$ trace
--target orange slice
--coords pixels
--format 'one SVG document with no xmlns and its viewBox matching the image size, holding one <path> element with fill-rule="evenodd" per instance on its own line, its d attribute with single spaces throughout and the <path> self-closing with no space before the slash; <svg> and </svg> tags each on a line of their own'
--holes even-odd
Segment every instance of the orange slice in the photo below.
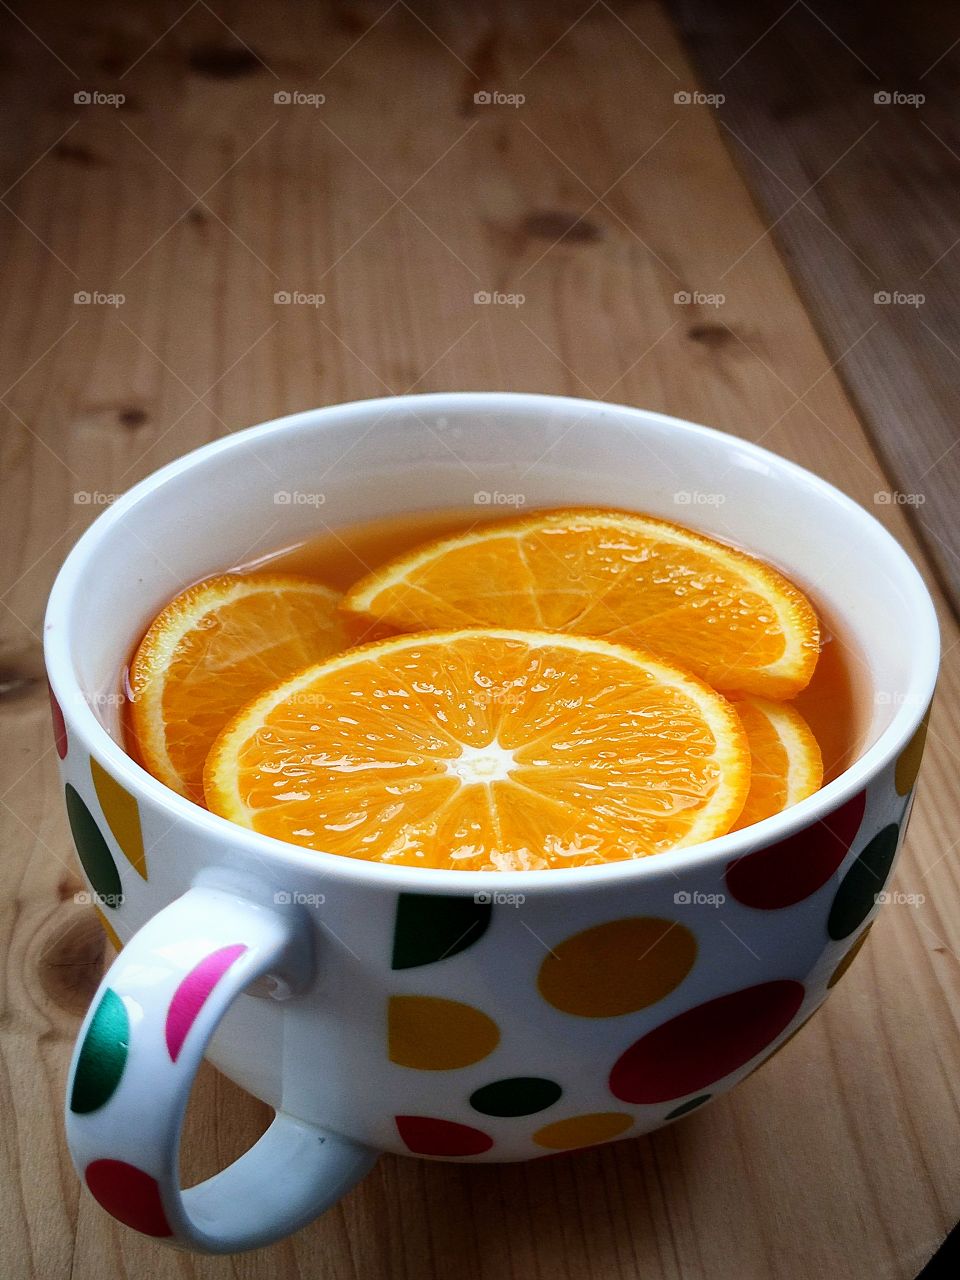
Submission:
<svg viewBox="0 0 960 1280">
<path fill-rule="evenodd" d="M 595 639 L 533 631 L 471 630 L 403 636 L 356 648 L 298 674 L 258 697 L 238 714 L 212 747 L 203 777 L 209 809 L 255 831 L 309 848 L 388 864 L 469 870 L 572 867 L 640 857 L 704 841 L 726 832 L 740 813 L 749 785 L 749 748 L 732 705 L 688 673 L 651 655 Z"/>
<path fill-rule="evenodd" d="M 346 643 L 338 610 L 339 594 L 318 583 L 300 577 L 250 574 L 217 576 L 194 585 L 173 600 L 154 621 L 141 642 L 131 667 L 129 722 L 141 762 L 160 782 L 203 805 L 202 775 L 205 758 L 215 737 L 236 712 L 256 695 L 296 671 L 345 647 Z"/>
<path fill-rule="evenodd" d="M 738 830 L 778 813 L 814 793 L 823 783 L 823 767 L 819 745 L 806 722 L 796 710 L 789 706 L 749 696 L 734 703 L 746 733 L 750 749 L 752 766 L 750 787 L 744 808 L 732 829 Z"/>
<path fill-rule="evenodd" d="M 435 541 L 400 557 L 361 580 L 346 595 L 343 607 L 355 626 L 362 620 L 392 627 L 395 632 L 468 625 L 542 628 L 599 637 L 642 648 L 679 663 L 720 691 L 741 691 L 779 698 L 793 697 L 810 681 L 820 648 L 817 618 L 805 596 L 779 572 L 758 559 L 673 523 L 620 511 L 574 510 L 540 513 Z"/>
</svg>

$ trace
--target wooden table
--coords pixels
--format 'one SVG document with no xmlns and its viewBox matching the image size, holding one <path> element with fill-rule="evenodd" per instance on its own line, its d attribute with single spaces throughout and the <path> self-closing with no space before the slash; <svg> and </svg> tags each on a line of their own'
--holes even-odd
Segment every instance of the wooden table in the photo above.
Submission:
<svg viewBox="0 0 960 1280">
<path fill-rule="evenodd" d="M 847 276 L 831 268 L 841 239 L 877 273 L 885 248 L 956 286 L 952 207 L 942 192 L 960 175 L 959 146 L 919 109 L 857 104 L 866 124 L 838 126 L 828 155 L 817 103 L 842 123 L 835 100 L 864 76 L 857 30 L 844 30 L 847 81 L 793 87 L 775 59 L 800 42 L 834 60 L 836 35 L 801 0 L 765 35 L 761 8 L 727 26 L 706 4 L 679 5 L 708 79 L 698 82 L 674 20 L 656 3 L 529 7 L 377 2 L 77 5 L 49 1 L 0 9 L 10 47 L 2 144 L 6 285 L 2 293 L 4 582 L 0 722 L 3 726 L 2 995 L 2 1275 L 60 1280 L 107 1276 L 486 1278 L 913 1278 L 960 1213 L 960 965 L 958 625 L 935 580 L 955 586 L 956 531 L 948 524 L 943 484 L 958 464 L 955 427 L 920 411 L 895 440 L 882 410 L 911 387 L 919 410 L 947 368 L 955 386 L 956 335 L 916 307 L 847 308 Z M 873 510 L 917 558 L 940 602 L 945 658 L 920 795 L 895 887 L 923 901 L 884 909 L 865 950 L 824 1011 L 770 1066 L 704 1112 L 655 1136 L 528 1166 L 456 1167 L 390 1158 L 323 1220 L 276 1248 L 230 1259 L 187 1258 L 114 1226 L 81 1189 L 65 1153 L 60 1116 L 69 1049 L 106 957 L 92 909 L 73 902 L 80 883 L 61 804 L 42 681 L 41 626 L 45 597 L 65 551 L 111 496 L 187 449 L 245 425 L 308 406 L 397 391 L 504 388 L 609 398 L 711 423 L 809 465 Z M 265 1110 L 209 1069 L 195 1092 L 183 1158 L 191 1182 L 233 1159 L 265 1125 Z M 940 193 L 898 224 L 871 233 L 869 190 L 856 184 L 857 134 L 871 124 L 871 154 L 907 157 Z M 749 187 L 744 177 L 776 169 L 799 195 L 830 164 L 838 198 L 817 203 L 801 229 L 765 208 L 770 186 Z M 930 29 L 928 92 L 941 93 L 959 60 L 951 31 Z M 523 306 L 474 305 L 476 291 L 523 293 Z M 322 307 L 274 304 L 278 291 L 326 294 Z M 852 366 L 861 388 L 859 416 L 844 385 Z M 476 101 L 477 93 L 524 95 L 523 103 Z M 890 493 L 930 495 L 929 503 L 882 501 Z M 325 94 L 322 107 L 274 95 Z M 730 100 L 716 109 L 693 95 L 721 92 Z M 849 236 L 850 209 L 862 211 L 858 243 Z M 78 293 L 124 296 L 82 304 Z M 905 275 L 880 287 L 910 290 Z"/>
</svg>

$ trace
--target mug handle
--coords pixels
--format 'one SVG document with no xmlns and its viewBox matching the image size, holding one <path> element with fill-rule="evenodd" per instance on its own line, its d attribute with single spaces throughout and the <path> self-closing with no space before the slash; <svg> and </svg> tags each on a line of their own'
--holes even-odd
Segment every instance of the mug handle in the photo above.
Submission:
<svg viewBox="0 0 960 1280">
<path fill-rule="evenodd" d="M 222 888 L 198 884 L 151 919 L 127 943 L 105 975 L 80 1030 L 70 1066 L 66 1104 L 66 1134 L 74 1166 L 97 1201 L 120 1222 L 173 1245 L 207 1253 L 223 1253 L 263 1246 L 294 1232 L 332 1205 L 369 1171 L 380 1153 L 280 1111 L 258 1142 L 222 1172 L 187 1190 L 180 1189 L 179 1139 L 190 1090 L 210 1038 L 235 997 L 258 978 L 271 985 L 274 998 L 287 998 L 307 988 L 313 972 L 313 933 L 301 908 L 263 903 Z"/>
</svg>

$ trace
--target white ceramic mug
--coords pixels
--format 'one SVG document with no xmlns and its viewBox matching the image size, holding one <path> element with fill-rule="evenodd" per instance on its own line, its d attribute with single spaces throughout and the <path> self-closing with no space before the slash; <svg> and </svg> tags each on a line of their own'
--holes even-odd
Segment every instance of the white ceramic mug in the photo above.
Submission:
<svg viewBox="0 0 960 1280">
<path fill-rule="evenodd" d="M 750 444 L 704 428 L 624 406 L 521 394 L 437 394 L 329 406 L 228 436 L 158 471 L 107 509 L 77 543 L 56 580 L 46 620 L 46 653 L 69 815 L 88 882 L 108 927 L 126 944 L 104 978 L 77 1039 L 66 1108 L 67 1139 L 78 1171 L 101 1204 L 133 1228 L 186 1247 L 218 1253 L 266 1244 L 310 1221 L 363 1175 L 381 1150 L 445 1159 L 513 1161 L 648 1132 L 727 1090 L 773 1053 L 819 1004 L 865 935 L 905 828 L 938 661 L 938 635 L 932 602 L 908 556 L 869 514 L 817 477 Z M 768 557 L 827 606 L 870 668 L 860 700 L 865 746 L 855 763 L 815 795 L 781 815 L 699 847 L 636 861 L 561 871 L 477 873 L 395 867 L 307 851 L 239 828 L 168 791 L 122 751 L 116 698 L 121 669 L 153 615 L 186 584 L 270 548 L 293 544 L 329 527 L 412 511 L 522 503 L 526 509 L 588 504 L 629 508 L 687 522 Z M 265 1136 L 225 1171 L 184 1193 L 178 1178 L 178 1137 L 192 1080 L 203 1056 L 277 1112 Z"/>
</svg>

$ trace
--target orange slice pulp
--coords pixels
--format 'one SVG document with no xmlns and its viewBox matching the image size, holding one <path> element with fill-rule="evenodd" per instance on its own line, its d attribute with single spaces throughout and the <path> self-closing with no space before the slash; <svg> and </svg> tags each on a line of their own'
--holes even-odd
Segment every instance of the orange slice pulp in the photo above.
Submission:
<svg viewBox="0 0 960 1280">
<path fill-rule="evenodd" d="M 310 848 L 390 864 L 470 870 L 572 867 L 640 857 L 705 841 L 729 830 L 743 807 L 750 781 L 749 747 L 732 705 L 695 677 L 653 655 L 594 638 L 525 630 L 491 629 L 406 635 L 353 649 L 300 672 L 256 697 L 227 726 L 210 751 L 203 780 L 209 809 L 255 831 Z"/>
<path fill-rule="evenodd" d="M 130 695 L 129 718 L 135 749 L 146 769 L 168 786 L 198 803 L 203 804 L 202 768 L 210 747 L 223 726 L 252 698 L 285 677 L 345 647 L 346 639 L 337 609 L 339 594 L 313 581 L 297 577 L 265 574 L 226 575 L 206 579 L 182 592 L 155 619 L 140 644 L 129 672 Z"/>
<path fill-rule="evenodd" d="M 540 629 L 596 637 L 643 649 L 682 666 L 720 691 L 740 691 L 777 699 L 794 697 L 810 680 L 820 651 L 817 617 L 803 593 L 773 567 L 732 547 L 667 521 L 620 511 L 572 510 L 537 513 L 434 541 L 393 560 L 361 580 L 345 596 L 343 610 L 354 628 L 366 625 L 399 632 L 472 626 Z"/>
</svg>

